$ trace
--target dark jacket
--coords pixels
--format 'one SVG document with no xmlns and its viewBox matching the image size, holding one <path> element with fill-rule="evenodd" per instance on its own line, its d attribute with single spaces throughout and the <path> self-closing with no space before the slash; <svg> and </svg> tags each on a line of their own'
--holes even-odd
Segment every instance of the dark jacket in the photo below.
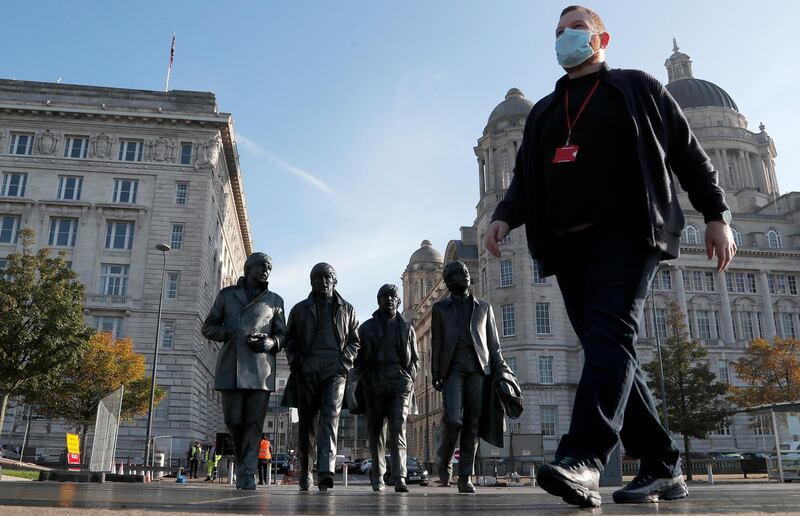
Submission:
<svg viewBox="0 0 800 516">
<path fill-rule="evenodd" d="M 451 295 L 435 303 L 432 308 L 431 367 L 432 379 L 446 378 L 449 372 L 451 361 L 457 345 L 460 333 L 457 310 Z M 470 333 L 480 366 L 485 375 L 490 375 L 500 364 L 504 363 L 500 350 L 498 334 L 495 319 L 491 305 L 484 301 L 472 296 L 473 304 L 472 316 L 470 323 Z"/>
<path fill-rule="evenodd" d="M 202 335 L 211 340 L 224 342 L 218 357 L 215 373 L 215 390 L 250 389 L 275 391 L 276 353 L 284 347 L 286 335 L 286 327 L 283 298 L 273 292 L 266 290 L 251 302 L 247 301 L 244 286 L 244 278 L 240 278 L 236 285 L 224 288 L 219 292 L 202 328 Z M 247 335 L 253 332 L 266 333 L 275 339 L 276 346 L 267 353 L 257 353 L 252 351 L 247 342 Z"/>
<path fill-rule="evenodd" d="M 649 246 L 660 250 L 665 259 L 677 258 L 679 254 L 679 242 L 684 220 L 678 201 L 672 175 L 677 178 L 693 206 L 704 215 L 706 222 L 719 219 L 722 212 L 728 210 L 713 165 L 691 130 L 679 106 L 663 85 L 649 74 L 636 70 L 610 69 L 605 64 L 600 73 L 603 80 L 623 94 L 637 138 L 634 150 L 644 186 L 642 194 L 645 198 L 648 212 L 641 217 L 649 222 L 649 228 L 643 236 Z M 540 163 L 542 152 L 550 153 L 555 150 L 538 148 L 538 136 L 540 116 L 553 106 L 557 109 L 568 79 L 565 75 L 556 84 L 555 91 L 535 104 L 527 119 L 520 148 L 517 154 L 513 178 L 503 201 L 498 204 L 492 219 L 505 221 L 513 229 L 525 223 L 530 254 L 542 263 L 543 274 L 551 274 L 553 250 L 550 244 L 544 216 L 544 204 L 539 196 L 543 189 L 543 180 L 536 164 Z"/>
<path fill-rule="evenodd" d="M 308 346 L 313 342 L 318 325 L 317 307 L 312 293 L 307 299 L 296 304 L 289 313 L 285 349 L 290 368 L 290 373 L 282 402 L 282 406 L 298 407 L 300 402 L 298 390 L 302 374 L 301 369 L 304 358 L 308 351 Z M 352 367 L 359 348 L 358 321 L 354 308 L 336 292 L 334 292 L 333 322 L 336 336 L 341 352 L 341 361 L 345 369 L 349 371 Z"/>
</svg>

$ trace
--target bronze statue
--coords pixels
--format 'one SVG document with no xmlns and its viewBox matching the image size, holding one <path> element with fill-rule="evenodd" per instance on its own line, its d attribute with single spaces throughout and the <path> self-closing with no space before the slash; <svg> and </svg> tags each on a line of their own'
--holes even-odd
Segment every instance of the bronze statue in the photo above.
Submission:
<svg viewBox="0 0 800 516">
<path fill-rule="evenodd" d="M 313 267 L 310 275 L 312 291 L 307 299 L 296 304 L 289 314 L 286 344 L 285 348 L 290 367 L 290 373 L 282 405 L 299 408 L 299 446 L 301 469 L 299 484 L 300 490 L 307 491 L 313 483 L 311 475 L 312 457 L 316 456 L 319 489 L 323 491 L 333 487 L 338 424 L 343 402 L 348 373 L 352 367 L 359 348 L 358 321 L 354 308 L 341 297 L 335 289 L 337 284 L 336 273 L 332 266 L 326 263 L 319 263 Z M 314 429 L 317 415 L 319 419 L 318 429 Z"/>
<path fill-rule="evenodd" d="M 460 450 L 458 488 L 460 493 L 474 493 L 475 489 L 470 479 L 474 471 L 474 462 L 480 437 L 499 447 L 503 447 L 503 423 L 506 412 L 511 417 L 517 418 L 522 410 L 520 389 L 515 376 L 502 357 L 494 315 L 490 304 L 473 296 L 470 290 L 470 273 L 465 263 L 455 261 L 447 264 L 443 270 L 443 276 L 450 295 L 432 306 L 431 369 L 434 388 L 443 394 L 442 440 L 437 454 L 438 472 L 442 486 L 448 486 L 452 473 L 452 458 L 460 436 Z"/>
<path fill-rule="evenodd" d="M 406 420 L 414 404 L 413 386 L 419 366 L 419 358 L 415 330 L 397 311 L 400 304 L 399 289 L 394 285 L 386 284 L 381 287 L 377 295 L 379 308 L 359 329 L 361 345 L 355 364 L 358 398 L 365 400 L 370 451 L 372 459 L 370 478 L 373 490 L 380 491 L 384 489 L 383 475 L 386 469 L 385 458 L 387 444 L 391 459 L 391 474 L 394 480 L 394 487 L 396 492 L 407 492 L 406 477 Z M 388 438 L 384 436 L 384 426 L 388 419 Z"/>
<path fill-rule="evenodd" d="M 283 348 L 286 332 L 283 298 L 268 290 L 268 280 L 272 267 L 272 260 L 268 255 L 256 252 L 247 258 L 244 268 L 244 276 L 239 279 L 236 285 L 223 288 L 217 296 L 213 306 L 204 323 L 201 333 L 208 339 L 224 343 L 218 357 L 215 374 L 215 389 L 221 391 L 224 420 L 233 441 L 237 470 L 237 489 L 254 490 L 259 444 L 270 395 L 275 389 L 276 353 Z"/>
</svg>

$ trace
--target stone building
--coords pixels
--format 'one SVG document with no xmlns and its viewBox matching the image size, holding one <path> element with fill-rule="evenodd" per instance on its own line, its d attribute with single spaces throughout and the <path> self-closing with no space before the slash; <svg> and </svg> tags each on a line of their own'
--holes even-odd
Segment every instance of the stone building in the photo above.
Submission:
<svg viewBox="0 0 800 516">
<path fill-rule="evenodd" d="M 36 231 L 37 246 L 62 251 L 86 287 L 85 314 L 87 325 L 133 339 L 136 351 L 146 356 L 148 376 L 151 372 L 154 345 L 159 341 L 158 384 L 169 393 L 154 411 L 153 436 L 172 436 L 156 440 L 155 448 L 181 456 L 193 440 L 210 441 L 223 427 L 218 393 L 213 390 L 213 376 L 219 344 L 203 339 L 200 329 L 219 288 L 236 282 L 253 247 L 231 114 L 219 112 L 214 93 L 183 91 L 161 92 L 0 79 L 0 217 L 0 258 L 20 250 L 16 237 L 20 227 L 31 227 Z M 64 426 L 56 422 L 33 419 L 29 445 L 50 458 L 57 457 L 64 447 Z M 145 449 L 146 417 L 120 428 L 117 457 L 141 460 Z M 21 444 L 24 428 L 23 407 L 10 408 L 3 433 L 4 443 Z M 161 329 L 156 328 L 164 256 L 154 247 L 164 242 L 173 248 L 166 254 L 166 275 Z"/>
<path fill-rule="evenodd" d="M 668 74 L 667 88 L 681 106 L 690 124 L 718 171 L 733 215 L 732 229 L 740 251 L 726 274 L 715 272 L 716 262 L 705 259 L 703 216 L 691 207 L 686 194 L 679 188 L 679 199 L 686 218 L 680 259 L 662 264 L 654 282 L 655 310 L 649 301 L 638 346 L 642 363 L 655 358 L 655 336 L 666 339 L 666 306 L 675 298 L 687 318 L 692 335 L 708 349 L 710 366 L 721 382 L 739 383 L 730 362 L 737 360 L 752 338 L 796 337 L 800 328 L 798 286 L 800 275 L 800 191 L 780 195 L 775 168 L 776 147 L 762 123 L 754 133 L 730 96 L 719 86 L 693 76 L 691 59 L 675 46 L 665 64 Z M 581 347 L 571 327 L 554 277 L 542 278 L 528 252 L 524 228 L 517 228 L 501 244 L 502 256 L 497 260 L 483 247 L 482 240 L 492 214 L 510 182 L 527 115 L 533 104 L 515 87 L 492 112 L 474 150 L 477 160 L 479 195 L 473 226 L 461 229 L 461 239 L 449 241 L 443 262 L 461 258 L 468 264 L 475 283 L 474 292 L 494 305 L 504 355 L 518 376 L 524 390 L 525 410 L 520 420 L 508 422 L 508 432 L 542 435 L 545 460 L 553 457 L 560 435 L 568 430 L 572 405 L 583 362 Z M 424 251 L 426 256 L 436 255 L 434 249 L 424 245 L 414 254 L 403 276 L 406 302 L 419 337 L 423 365 L 416 385 L 420 414 L 409 422 L 410 455 L 432 460 L 439 442 L 441 396 L 429 386 L 430 358 L 430 306 L 448 293 L 440 277 L 419 296 L 418 255 Z M 748 416 L 736 415 L 707 440 L 692 442 L 695 451 L 775 448 L 763 435 L 771 429 Z M 788 419 L 781 434 L 799 438 L 800 422 Z"/>
</svg>

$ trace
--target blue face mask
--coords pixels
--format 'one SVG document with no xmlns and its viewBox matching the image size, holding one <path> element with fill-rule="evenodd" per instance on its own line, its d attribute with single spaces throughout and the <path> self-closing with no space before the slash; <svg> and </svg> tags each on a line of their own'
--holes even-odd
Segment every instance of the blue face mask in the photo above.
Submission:
<svg viewBox="0 0 800 516">
<path fill-rule="evenodd" d="M 589 43 L 593 34 L 591 31 L 587 30 L 566 28 L 562 34 L 557 38 L 555 46 L 558 63 L 564 68 L 573 68 L 583 63 L 594 55 L 595 51 L 592 48 Z"/>
</svg>

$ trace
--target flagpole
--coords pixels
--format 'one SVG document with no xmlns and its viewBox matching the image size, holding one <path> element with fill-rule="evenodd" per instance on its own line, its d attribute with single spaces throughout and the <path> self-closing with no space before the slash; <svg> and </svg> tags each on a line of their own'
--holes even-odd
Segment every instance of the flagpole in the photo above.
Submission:
<svg viewBox="0 0 800 516">
<path fill-rule="evenodd" d="M 175 33 L 173 33 L 172 41 L 170 51 L 170 56 L 167 73 L 166 77 L 165 88 L 165 92 L 169 92 L 169 85 L 172 67 L 174 58 L 175 48 Z"/>
</svg>

